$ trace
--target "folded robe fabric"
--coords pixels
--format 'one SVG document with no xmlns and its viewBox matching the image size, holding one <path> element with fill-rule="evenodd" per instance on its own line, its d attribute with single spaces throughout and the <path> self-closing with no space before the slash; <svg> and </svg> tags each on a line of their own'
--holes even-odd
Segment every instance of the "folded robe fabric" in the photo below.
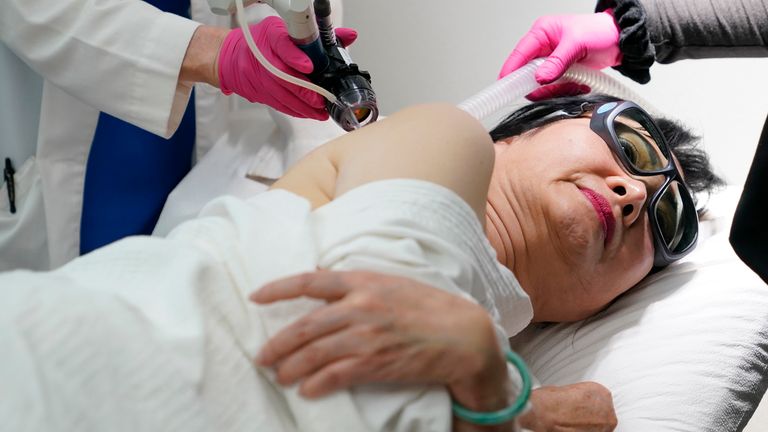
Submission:
<svg viewBox="0 0 768 432">
<path fill-rule="evenodd" d="M 0 383 L 0 415 L 3 430 L 87 431 L 194 430 L 249 431 L 336 431 L 396 430 L 450 431 L 451 421 L 449 397 L 443 387 L 422 385 L 400 386 L 390 385 L 362 386 L 315 400 L 300 398 L 296 386 L 283 387 L 276 383 L 271 370 L 254 367 L 251 361 L 267 338 L 322 303 L 302 298 L 261 307 L 246 300 L 249 294 L 270 280 L 319 268 L 339 270 L 365 269 L 407 276 L 477 301 L 499 322 L 506 335 L 517 333 L 532 319 L 531 303 L 510 271 L 498 264 L 473 211 L 455 193 L 434 184 L 413 180 L 385 180 L 364 185 L 313 211 L 306 200 L 286 191 L 272 190 L 249 200 L 221 198 L 206 206 L 199 218 L 178 226 L 166 239 L 139 237 L 125 239 L 48 273 L 17 272 L 0 275 Z"/>
</svg>

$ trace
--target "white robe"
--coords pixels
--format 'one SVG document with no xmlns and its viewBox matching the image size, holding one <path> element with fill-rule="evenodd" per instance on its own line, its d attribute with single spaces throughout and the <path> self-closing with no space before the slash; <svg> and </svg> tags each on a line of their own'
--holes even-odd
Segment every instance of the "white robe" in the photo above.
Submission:
<svg viewBox="0 0 768 432">
<path fill-rule="evenodd" d="M 530 302 L 510 271 L 499 264 L 472 209 L 454 193 L 434 184 L 413 180 L 387 180 L 362 185 L 313 212 L 305 198 L 277 189 L 247 200 L 225 197 L 208 204 L 198 219 L 182 224 L 166 238 L 131 237 L 79 258 L 51 273 L 19 272 L 0 274 L 0 420 L 0 429 L 12 431 L 173 431 L 345 431 L 388 430 L 448 431 L 451 424 L 449 397 L 443 386 L 362 386 L 314 401 L 299 397 L 296 386 L 278 386 L 270 370 L 253 367 L 252 360 L 266 339 L 322 303 L 304 299 L 257 307 L 246 297 L 265 283 L 281 277 L 322 268 L 337 270 L 364 269 L 407 276 L 459 295 L 473 298 L 487 309 L 508 335 L 519 332 L 533 316 Z"/>
</svg>

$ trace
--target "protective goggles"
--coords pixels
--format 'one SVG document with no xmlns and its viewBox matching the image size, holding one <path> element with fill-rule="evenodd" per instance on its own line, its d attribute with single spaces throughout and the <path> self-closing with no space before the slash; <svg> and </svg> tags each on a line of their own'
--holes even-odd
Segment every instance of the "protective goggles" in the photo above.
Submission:
<svg viewBox="0 0 768 432">
<path fill-rule="evenodd" d="M 697 241 L 698 233 L 698 217 L 693 199 L 674 160 L 665 139 L 649 114 L 632 102 L 620 101 L 606 103 L 596 106 L 591 117 L 590 128 L 605 141 L 621 162 L 625 170 L 633 176 L 642 177 L 663 175 L 665 179 L 660 187 L 651 193 L 646 203 L 648 211 L 655 250 L 654 267 L 663 267 L 681 258 L 693 250 Z"/>
</svg>

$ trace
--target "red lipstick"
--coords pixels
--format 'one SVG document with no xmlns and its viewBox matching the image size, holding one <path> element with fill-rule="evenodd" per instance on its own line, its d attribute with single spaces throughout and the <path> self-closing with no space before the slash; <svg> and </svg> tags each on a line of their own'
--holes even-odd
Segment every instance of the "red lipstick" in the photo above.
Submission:
<svg viewBox="0 0 768 432">
<path fill-rule="evenodd" d="M 598 219 L 602 224 L 604 235 L 604 244 L 608 244 L 612 238 L 614 233 L 616 223 L 610 204 L 606 198 L 600 194 L 588 188 L 580 188 L 581 192 L 585 195 L 592 205 L 596 212 Z"/>
</svg>

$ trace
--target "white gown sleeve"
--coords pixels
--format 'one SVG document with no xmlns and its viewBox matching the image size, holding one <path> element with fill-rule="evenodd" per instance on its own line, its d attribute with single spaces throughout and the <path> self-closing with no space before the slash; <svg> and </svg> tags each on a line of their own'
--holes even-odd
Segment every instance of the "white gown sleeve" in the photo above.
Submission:
<svg viewBox="0 0 768 432">
<path fill-rule="evenodd" d="M 297 386 L 280 386 L 270 369 L 253 367 L 253 359 L 265 342 L 287 325 L 324 303 L 303 298 L 259 307 L 248 300 L 248 295 L 269 281 L 322 267 L 339 270 L 367 269 L 410 277 L 476 300 L 495 317 L 504 301 L 523 304 L 516 321 L 529 321 L 530 301 L 515 292 L 513 281 L 500 272 L 474 213 L 456 194 L 425 182 L 393 180 L 363 186 L 312 212 L 306 199 L 278 189 L 246 201 L 226 197 L 208 204 L 199 218 L 181 225 L 166 238 L 136 237 L 121 240 L 48 273 L 19 272 L 0 274 L 0 383 L 0 417 L 4 430 L 88 431 L 183 430 L 269 431 L 274 432 L 389 431 L 447 432 L 451 425 L 450 399 L 443 386 L 362 386 L 310 401 L 299 396 Z"/>
<path fill-rule="evenodd" d="M 178 81 L 181 64 L 192 36 L 199 24 L 187 19 L 161 11 L 147 3 L 137 0 L 61 0 L 55 1 L 33 0 L 0 0 L 0 39 L 35 71 L 64 91 L 93 107 L 158 135 L 170 137 L 177 128 L 187 104 L 193 84 Z"/>
<path fill-rule="evenodd" d="M 276 263 L 250 252 L 268 242 L 284 242 L 285 247 L 297 248 L 302 229 L 292 234 L 307 218 L 309 207 L 305 200 L 296 199 L 276 209 L 274 201 L 260 200 L 252 203 L 229 199 L 212 206 L 205 216 L 181 226 L 167 238 L 130 237 L 76 259 L 54 271 L 42 273 L 23 271 L 0 273 L 0 380 L 3 384 L 0 393 L 0 430 L 19 431 L 252 431 L 297 432 L 279 386 L 264 371 L 253 367 L 253 356 L 266 337 L 254 304 L 246 296 L 270 279 L 313 269 L 311 248 L 304 241 L 302 249 Z"/>
<path fill-rule="evenodd" d="M 515 332 L 529 323 L 532 316 L 530 300 L 511 273 L 500 266 L 474 211 L 458 195 L 443 187 L 422 181 L 401 179 L 369 183 L 347 192 L 329 204 L 315 211 L 314 220 L 318 235 L 319 267 L 335 270 L 365 270 L 404 276 L 468 299 L 482 305 L 495 320 L 500 346 L 507 345 L 508 332 Z M 450 431 L 452 416 L 448 392 L 444 386 L 367 385 L 353 388 L 351 393 L 361 415 L 374 431 Z"/>
</svg>

